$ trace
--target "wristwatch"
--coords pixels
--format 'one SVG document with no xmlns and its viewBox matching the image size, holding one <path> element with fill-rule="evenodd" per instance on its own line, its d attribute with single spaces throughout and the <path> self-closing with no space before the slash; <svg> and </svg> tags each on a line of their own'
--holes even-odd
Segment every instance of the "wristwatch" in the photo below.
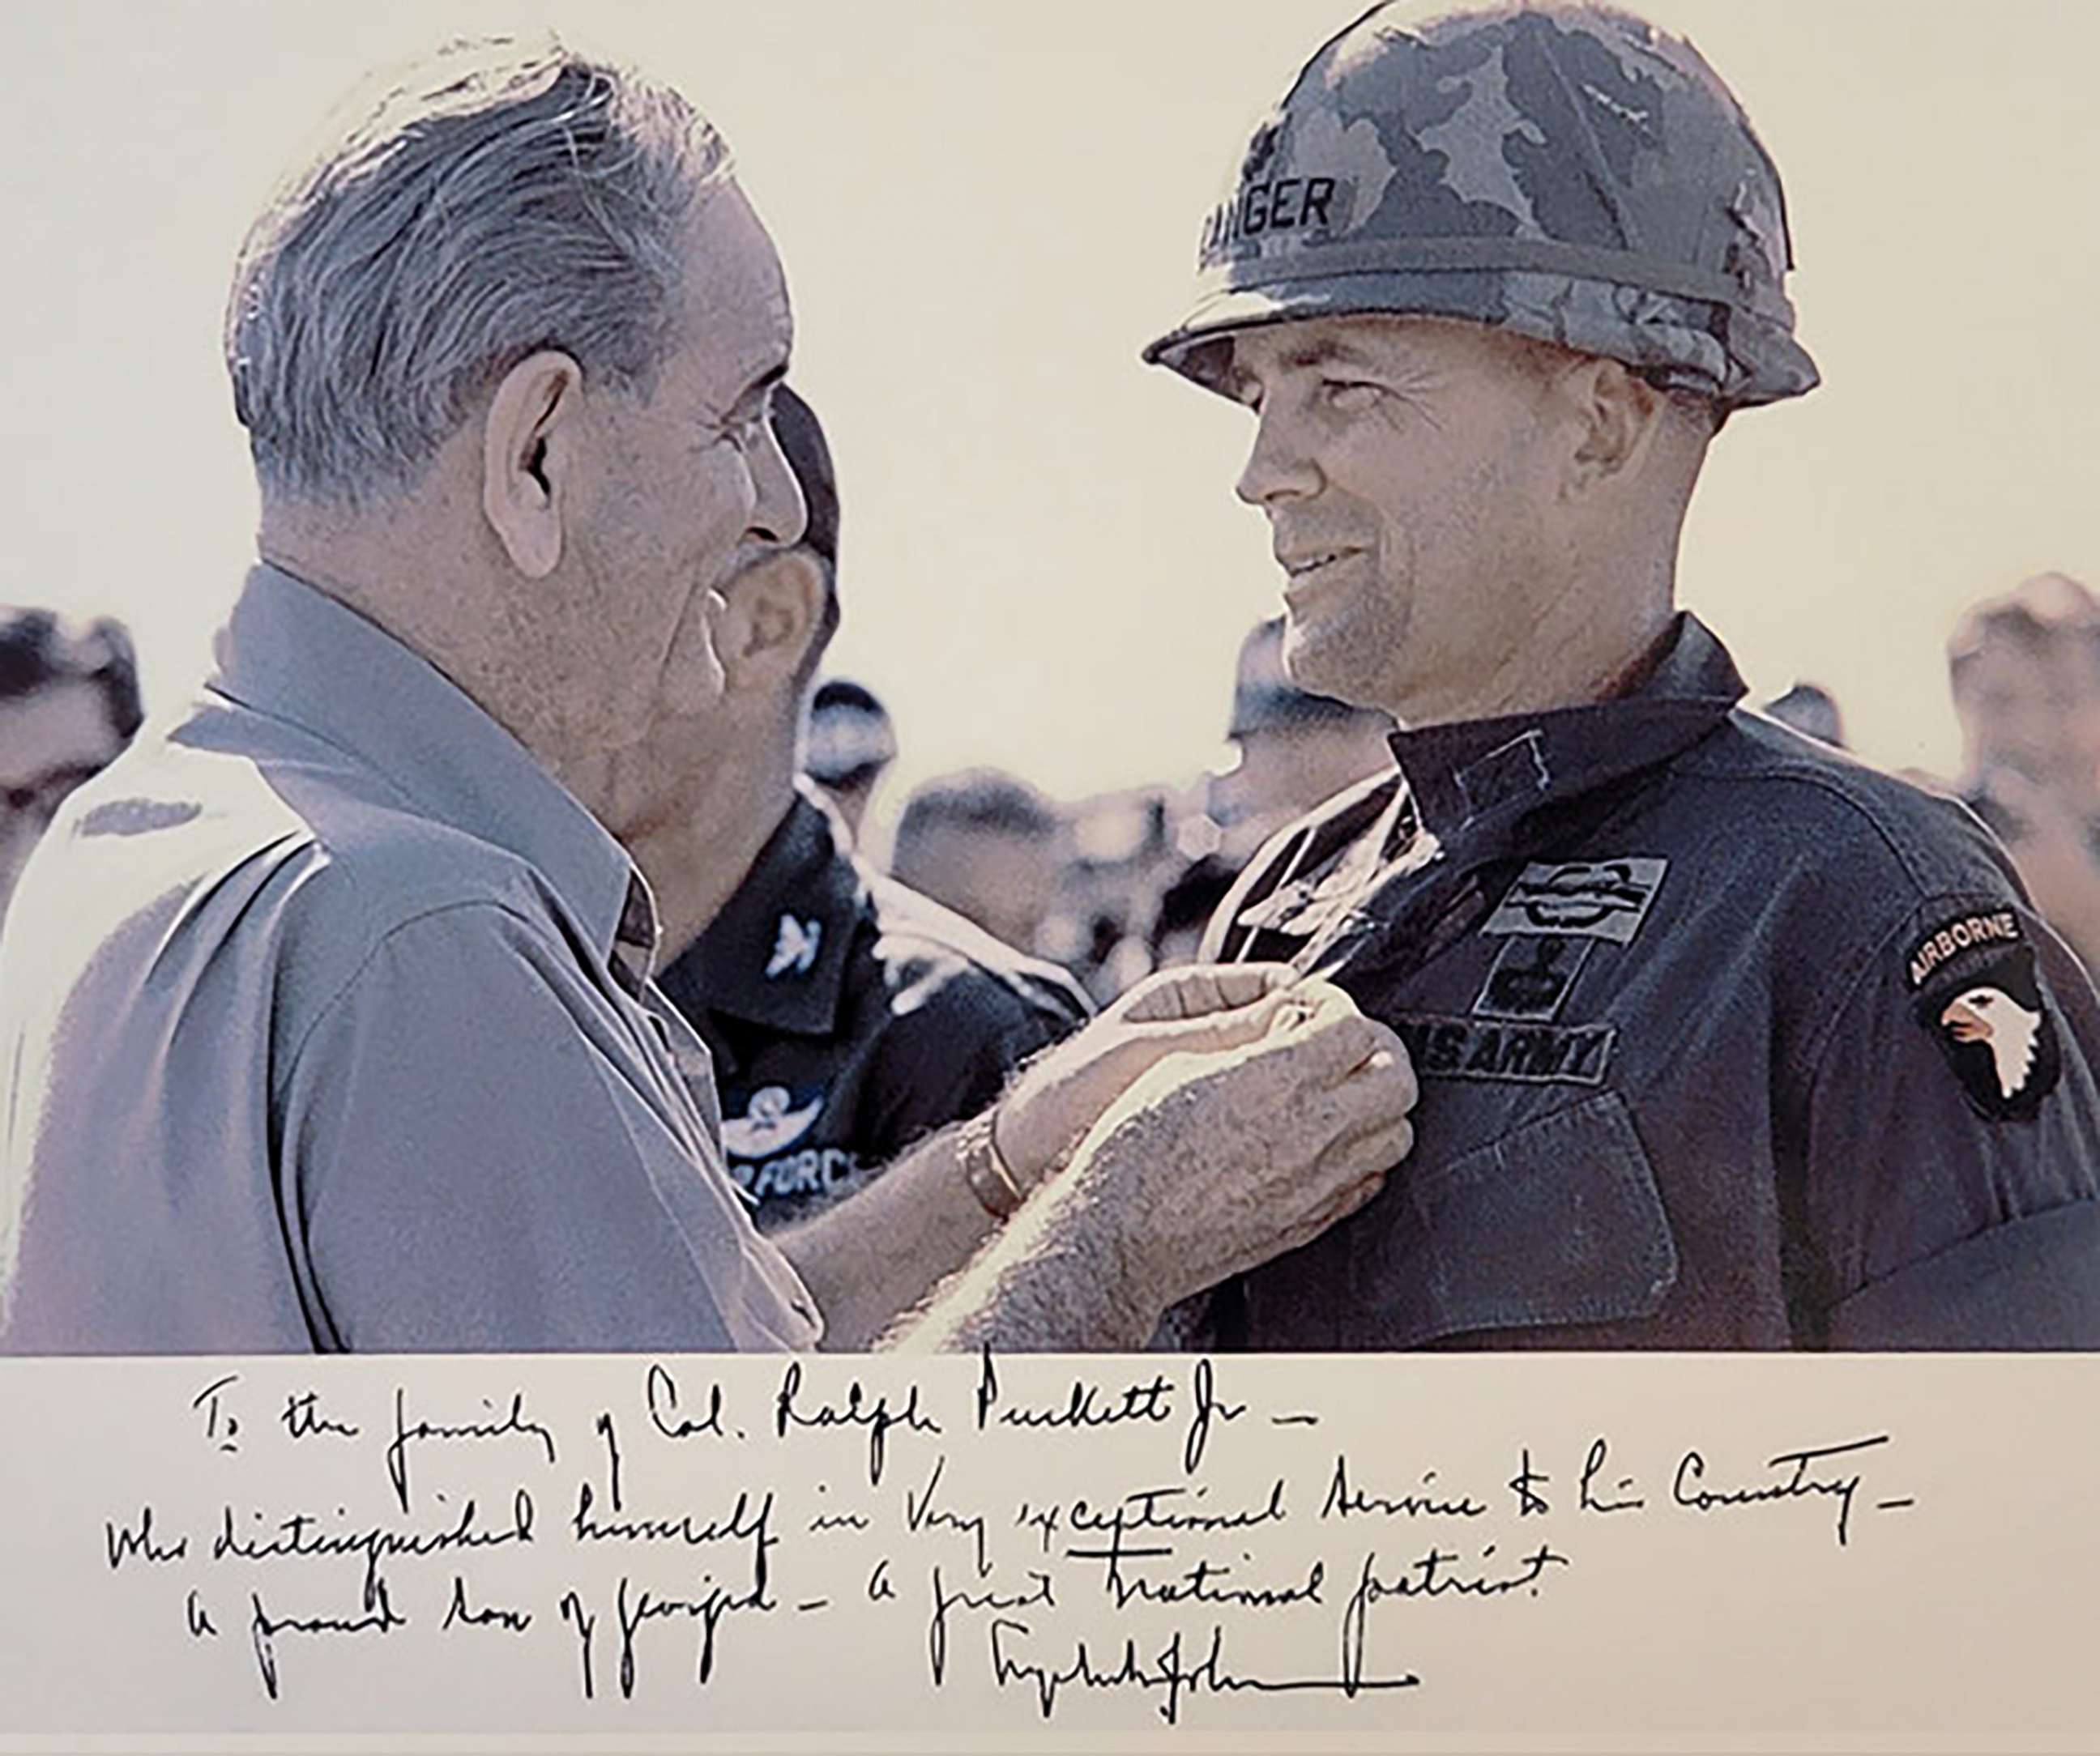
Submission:
<svg viewBox="0 0 2100 1756">
<path fill-rule="evenodd" d="M 1026 1200 L 1026 1193 L 997 1146 L 995 1129 L 997 1107 L 995 1103 L 961 1125 L 958 1143 L 959 1158 L 965 1182 L 982 1207 L 995 1218 L 1003 1221 L 1018 1211 Z"/>
</svg>

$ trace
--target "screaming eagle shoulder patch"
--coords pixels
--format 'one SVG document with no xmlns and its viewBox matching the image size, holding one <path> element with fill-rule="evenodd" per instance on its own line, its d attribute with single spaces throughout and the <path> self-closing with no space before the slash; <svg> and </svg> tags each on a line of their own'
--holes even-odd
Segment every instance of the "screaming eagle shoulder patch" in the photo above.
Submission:
<svg viewBox="0 0 2100 1756">
<path fill-rule="evenodd" d="M 1969 912 L 1943 921 L 1918 938 L 1904 954 L 1904 972 L 1918 1024 L 1935 1036 L 1971 1105 L 1984 1118 L 1992 1120 L 2032 1120 L 2060 1078 L 2062 1058 L 2050 1002 L 2016 913 L 2009 909 Z"/>
</svg>

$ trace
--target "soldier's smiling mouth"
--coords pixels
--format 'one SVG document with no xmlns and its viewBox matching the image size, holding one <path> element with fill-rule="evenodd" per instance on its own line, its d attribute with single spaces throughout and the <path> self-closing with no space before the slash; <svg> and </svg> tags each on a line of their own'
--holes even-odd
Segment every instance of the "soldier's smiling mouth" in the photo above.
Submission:
<svg viewBox="0 0 2100 1756">
<path fill-rule="evenodd" d="M 1288 558 L 1278 557 L 1279 562 L 1289 579 L 1294 583 L 1307 579 L 1335 563 L 1355 557 L 1363 551 L 1351 547 L 1319 551 Z"/>
</svg>

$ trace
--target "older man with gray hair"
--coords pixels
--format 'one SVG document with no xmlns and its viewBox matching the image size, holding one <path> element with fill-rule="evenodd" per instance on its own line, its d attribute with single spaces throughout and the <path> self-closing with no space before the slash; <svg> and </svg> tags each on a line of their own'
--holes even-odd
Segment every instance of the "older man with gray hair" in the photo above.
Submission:
<svg viewBox="0 0 2100 1756">
<path fill-rule="evenodd" d="M 476 45 L 413 69 L 284 191 L 241 254 L 227 323 L 227 360 L 262 487 L 260 555 L 220 639 L 215 675 L 189 711 L 73 796 L 24 878 L 0 964 L 0 1349 L 19 1352 L 779 1348 L 895 1336 L 921 1345 L 1134 1345 L 1169 1302 L 1301 1239 L 1365 1198 L 1405 1146 L 1412 1076 L 1396 1040 L 1330 987 L 1285 987 L 1277 971 L 1200 972 L 1135 996 L 1028 1075 L 994 1111 L 934 1138 L 868 1192 L 773 1243 L 758 1236 L 723 1171 L 707 1054 L 650 982 L 657 928 L 650 892 L 590 809 L 594 757 L 636 743 L 662 710 L 720 687 L 709 633 L 716 590 L 743 544 L 795 541 L 805 510 L 769 423 L 792 335 L 781 266 L 713 132 L 673 92 L 560 49 Z"/>
</svg>

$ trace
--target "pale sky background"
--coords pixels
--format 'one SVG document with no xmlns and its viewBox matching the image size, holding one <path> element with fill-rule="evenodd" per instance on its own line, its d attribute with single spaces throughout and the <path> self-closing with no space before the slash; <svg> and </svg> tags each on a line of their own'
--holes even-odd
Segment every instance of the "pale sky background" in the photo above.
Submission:
<svg viewBox="0 0 2100 1756">
<path fill-rule="evenodd" d="M 1215 0 L 833 0 L 787 6 L 379 0 L 320 6 L 250 3 L 11 7 L 0 27 L 12 78 L 0 121 L 7 257 L 4 599 L 118 613 L 141 640 L 152 706 L 179 695 L 249 557 L 254 498 L 217 349 L 232 256 L 264 194 L 360 74 L 460 34 L 549 25 L 677 82 L 724 130 L 787 262 L 799 324 L 795 378 L 827 423 L 842 480 L 846 619 L 832 659 L 890 702 L 904 750 L 885 803 L 930 772 L 988 761 L 1067 797 L 1154 779 L 1182 784 L 1220 759 L 1234 650 L 1277 587 L 1260 519 L 1232 499 L 1249 418 L 1136 359 L 1185 303 L 1199 222 L 1243 146 L 1246 125 L 1354 7 Z M 1940 655 L 1961 605 L 2048 566 L 2100 583 L 2093 467 L 2100 459 L 2100 355 L 2088 315 L 2100 294 L 2098 6 L 2085 0 L 1996 0 L 1988 9 L 1877 0 L 1657 0 L 1649 15 L 1689 34 L 1741 96 L 1785 176 L 1800 271 L 1790 288 L 1826 383 L 1806 400 L 1743 416 L 1716 444 L 1688 533 L 1682 595 L 1727 638 L 1760 698 L 1806 676 L 1836 689 L 1862 751 L 1883 764 L 1947 769 L 1956 751 Z"/>
</svg>

